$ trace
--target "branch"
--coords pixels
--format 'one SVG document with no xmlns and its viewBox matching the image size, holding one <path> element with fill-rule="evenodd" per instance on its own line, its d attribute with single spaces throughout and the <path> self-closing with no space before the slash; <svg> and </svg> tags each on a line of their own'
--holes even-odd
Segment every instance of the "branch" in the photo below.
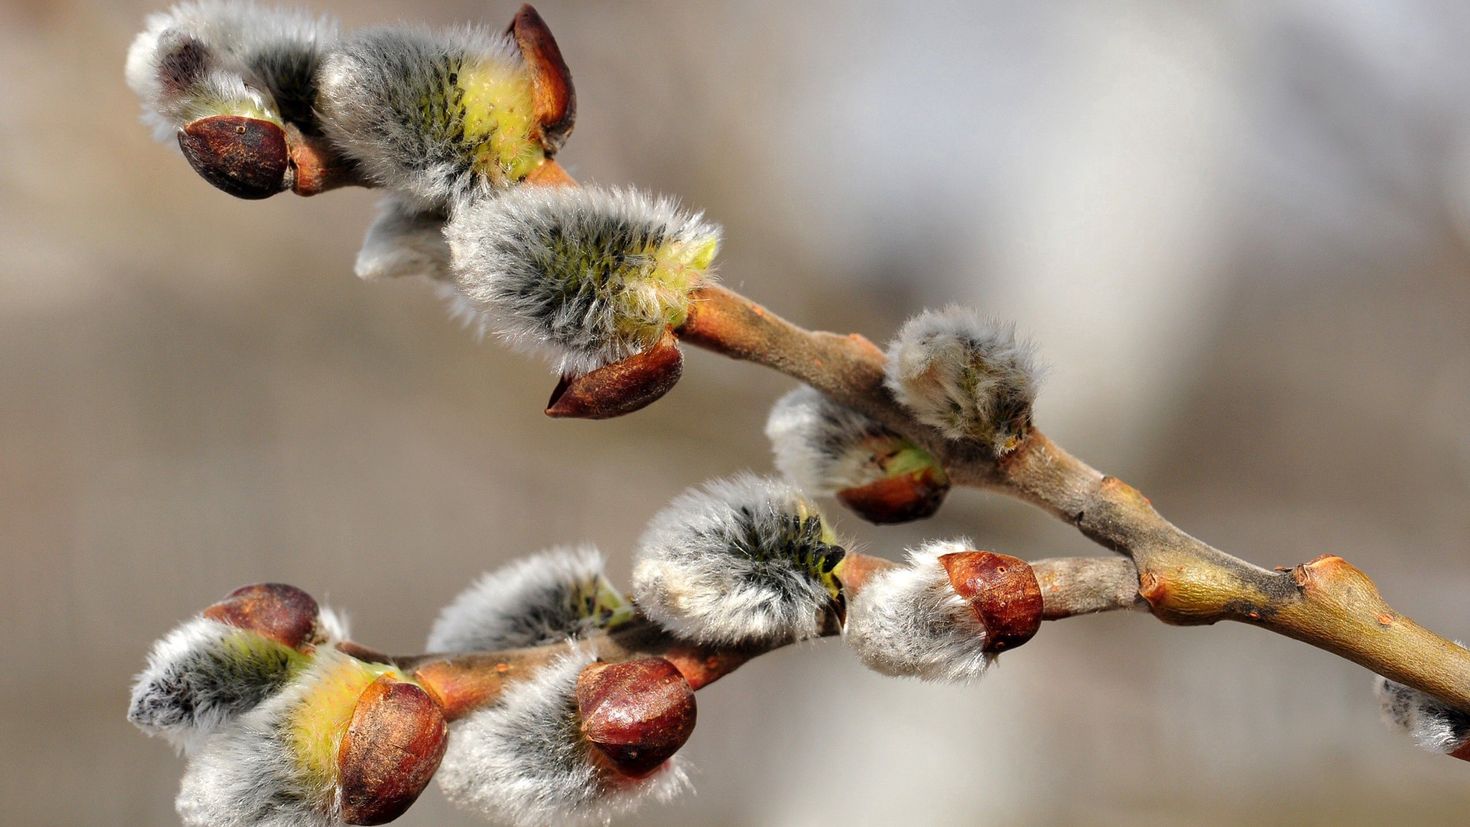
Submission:
<svg viewBox="0 0 1470 827">
<path fill-rule="evenodd" d="M 678 330 L 681 340 L 730 357 L 770 367 L 802 381 L 922 445 L 936 457 L 955 482 L 998 491 L 1030 503 L 1077 527 L 1085 536 L 1130 558 L 1137 567 L 1137 591 L 1155 616 L 1167 623 L 1193 625 L 1232 620 L 1258 626 L 1344 657 L 1390 679 L 1431 694 L 1459 708 L 1470 709 L 1470 652 L 1431 632 L 1389 607 L 1367 575 L 1336 556 L 1323 556 L 1288 570 L 1268 571 L 1201 542 L 1164 519 L 1141 493 L 1117 478 L 1104 475 L 1066 452 L 1034 428 L 1016 449 L 1001 457 L 974 441 L 954 441 L 915 421 L 884 387 L 885 354 L 864 337 L 803 330 L 727 288 L 709 285 L 698 288 L 686 323 Z"/>
<path fill-rule="evenodd" d="M 441 701 L 446 719 L 452 721 L 495 700 L 507 684 L 534 674 L 566 653 L 566 644 L 560 643 L 505 651 L 389 656 L 351 642 L 337 645 L 348 654 L 370 662 L 391 663 L 408 672 Z M 1028 564 L 1040 591 L 1042 606 L 1041 619 L 1050 620 L 1114 610 L 1141 608 L 1135 569 L 1129 561 L 1116 558 L 1051 558 Z M 787 646 L 788 642 L 746 647 L 701 646 L 681 641 L 641 616 L 616 630 L 593 633 L 580 642 L 602 662 L 614 663 L 659 656 L 673 663 L 695 691 L 725 676 L 756 656 Z M 869 575 L 900 565 L 882 558 L 850 552 L 842 583 L 850 598 L 857 595 Z M 1004 595 L 987 591 L 981 598 L 989 608 L 1004 600 Z M 824 636 L 841 635 L 841 629 L 833 623 L 824 632 Z M 1028 563 L 1006 557 L 1023 567 Z"/>
</svg>

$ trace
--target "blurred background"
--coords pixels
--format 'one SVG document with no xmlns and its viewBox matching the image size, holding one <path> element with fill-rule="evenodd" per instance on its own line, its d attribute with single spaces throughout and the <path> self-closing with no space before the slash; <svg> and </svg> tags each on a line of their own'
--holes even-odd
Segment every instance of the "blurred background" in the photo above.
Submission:
<svg viewBox="0 0 1470 827">
<path fill-rule="evenodd" d="M 674 192 L 725 225 L 724 280 L 802 324 L 886 338 L 909 313 L 955 301 L 1019 322 L 1051 365 L 1037 420 L 1066 447 L 1145 490 L 1164 513 L 1196 535 L 1269 567 L 1336 552 L 1369 571 L 1395 606 L 1446 635 L 1470 636 L 1470 48 L 1470 6 L 1462 3 L 1174 2 L 543 3 L 578 81 L 579 125 L 562 159 L 580 179 Z M 155 3 L 2 2 L 0 17 L 0 567 L 0 612 L 7 666 L 0 678 L 0 792 L 7 825 L 168 825 L 183 761 L 124 721 L 129 684 L 153 638 L 241 583 L 288 581 L 351 613 L 356 639 L 392 651 L 417 650 L 438 608 L 480 571 L 551 543 L 596 541 L 622 580 L 643 521 L 685 486 L 741 469 L 771 467 L 762 428 L 769 403 L 790 385 L 776 374 L 693 351 L 676 392 L 646 412 L 606 423 L 551 421 L 539 412 L 554 382 L 542 366 L 459 330 L 422 283 L 359 283 L 350 268 L 376 199 L 365 189 L 244 203 L 197 179 L 172 146 L 151 143 L 122 77 L 123 51 Z M 1380 724 L 1367 672 L 1327 654 L 1239 625 L 1177 630 L 1137 614 L 1052 623 L 976 687 L 936 687 L 875 676 L 833 641 L 765 656 L 701 694 L 700 726 L 687 748 L 699 793 L 627 821 L 647 825 L 1451 824 L 1463 822 L 1470 798 L 1465 765 L 1420 752 Z M 878 530 L 842 513 L 838 522 L 868 550 L 894 557 L 918 538 L 969 534 L 977 545 L 1027 557 L 1104 553 L 1044 514 L 992 496 L 959 491 L 933 522 Z M 507 23 L 513 2 L 322 2 L 350 26 L 397 21 Z M 431 788 L 402 825 L 476 825 Z"/>
</svg>

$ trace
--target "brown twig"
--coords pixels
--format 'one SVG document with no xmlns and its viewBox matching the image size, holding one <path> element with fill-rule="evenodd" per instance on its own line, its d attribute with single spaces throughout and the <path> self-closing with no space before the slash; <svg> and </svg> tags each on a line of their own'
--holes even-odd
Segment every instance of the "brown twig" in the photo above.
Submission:
<svg viewBox="0 0 1470 827">
<path fill-rule="evenodd" d="M 768 366 L 800 380 L 919 443 L 937 457 L 955 482 L 1005 493 L 1036 505 L 1074 525 L 1089 538 L 1128 557 L 1137 567 L 1136 590 L 1156 617 L 1168 623 L 1192 625 L 1234 620 L 1252 624 L 1342 656 L 1391 679 L 1436 696 L 1459 708 L 1470 709 L 1470 652 L 1390 609 L 1367 576 L 1338 557 L 1323 556 L 1288 570 L 1267 571 L 1196 540 L 1163 518 L 1139 491 L 1080 462 L 1034 428 L 1014 451 L 1001 458 L 981 444 L 949 439 L 914 420 L 884 387 L 884 354 L 865 337 L 803 330 L 727 288 L 710 284 L 697 290 L 688 320 L 678 332 L 682 340 L 734 358 Z"/>
<path fill-rule="evenodd" d="M 351 643 L 338 645 L 346 652 L 367 660 L 392 662 L 411 674 L 440 700 L 447 720 L 454 720 L 494 700 L 508 683 L 533 673 L 567 652 L 565 644 L 557 644 L 495 652 L 479 652 L 388 657 Z M 1043 619 L 1051 620 L 1097 612 L 1140 607 L 1133 566 L 1122 558 L 1057 558 L 1030 563 L 1041 592 Z M 701 646 L 680 641 L 641 617 L 613 631 L 591 635 L 581 642 L 603 662 L 618 662 L 653 656 L 665 658 L 674 664 L 695 690 L 720 679 L 753 658 L 788 644 L 784 642 L 742 648 Z M 852 553 L 844 569 L 844 587 L 850 596 L 859 592 L 870 574 L 899 565 L 882 558 Z M 834 624 L 823 633 L 829 637 L 841 633 Z"/>
</svg>

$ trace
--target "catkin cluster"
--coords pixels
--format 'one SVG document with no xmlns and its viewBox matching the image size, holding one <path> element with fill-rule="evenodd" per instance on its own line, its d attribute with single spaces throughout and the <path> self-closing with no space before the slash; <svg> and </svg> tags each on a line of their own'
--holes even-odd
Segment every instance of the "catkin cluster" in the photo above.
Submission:
<svg viewBox="0 0 1470 827">
<path fill-rule="evenodd" d="M 755 651 L 827 635 L 844 635 L 864 663 L 885 674 L 963 681 L 979 676 L 995 655 L 985 617 L 947 560 L 969 556 L 964 541 L 928 545 L 911 552 L 909 563 L 868 574 L 863 588 L 853 590 L 844 581 L 851 554 L 814 502 L 783 480 L 741 474 L 686 491 L 653 517 L 637 545 L 629 599 L 604 575 L 602 555 L 590 546 L 558 547 L 519 560 L 479 577 L 441 611 L 426 642 L 439 671 L 375 655 L 350 642 L 342 622 L 300 590 L 274 583 L 242 588 L 162 638 L 136 682 L 129 717 L 135 724 L 176 744 L 189 760 L 176 807 L 191 825 L 313 825 L 382 823 L 405 811 L 434 776 L 453 801 L 500 821 L 524 825 L 595 823 L 689 788 L 687 773 L 677 753 L 695 725 L 692 686 L 679 668 L 658 656 L 603 664 L 595 656 L 599 637 L 647 634 L 648 623 L 694 651 Z M 488 667 L 505 689 L 468 703 L 456 695 L 470 667 L 452 665 L 473 653 L 514 660 L 528 650 L 547 653 L 534 671 L 510 673 Z"/>
<path fill-rule="evenodd" d="M 203 0 L 154 15 L 129 49 L 126 77 L 143 102 L 145 118 L 162 138 L 177 138 L 185 155 L 205 179 L 235 195 L 257 199 L 294 187 L 306 173 L 298 147 L 322 141 L 355 173 L 385 193 L 381 212 L 367 234 L 355 268 L 363 278 L 423 276 L 437 283 L 458 316 L 524 350 L 543 354 L 563 374 L 584 374 L 647 352 L 686 317 L 690 292 L 712 277 L 720 229 L 672 201 L 629 188 L 573 187 L 552 160 L 571 130 L 576 106 L 569 75 L 552 38 L 535 12 L 524 8 L 508 32 L 469 26 L 440 30 L 404 26 L 343 33 L 332 20 L 244 3 Z M 650 400 L 605 402 L 619 412 Z M 665 372 L 647 383 L 673 384 Z"/>
<path fill-rule="evenodd" d="M 594 659 L 577 641 L 628 624 L 633 610 L 602 573 L 602 557 L 594 548 L 552 549 L 484 575 L 446 607 L 429 635 L 430 650 L 471 651 L 550 645 L 565 649 L 551 664 L 504 691 L 494 702 L 467 711 L 446 706 L 451 688 L 352 645 L 340 620 L 298 589 L 277 584 L 245 587 L 160 639 L 135 684 L 128 718 L 138 727 L 172 741 L 189 760 L 176 804 L 185 824 L 214 826 L 380 824 L 406 811 L 435 774 L 452 799 L 498 820 L 525 825 L 596 823 L 647 798 L 666 799 L 687 786 L 686 774 L 673 754 L 692 726 L 692 694 L 663 660 L 633 667 L 663 671 L 676 700 L 688 695 L 688 726 L 671 745 L 654 744 L 633 762 L 597 740 L 619 713 L 586 708 L 580 683 Z M 646 709 L 648 698 L 629 694 L 627 705 Z M 668 686 L 654 699 L 671 697 Z"/>
<path fill-rule="evenodd" d="M 648 799 L 667 800 L 690 786 L 678 752 L 695 725 L 694 688 L 672 653 L 748 653 L 823 636 L 841 634 L 864 664 L 883 674 L 961 683 L 981 676 L 1001 650 L 1029 640 L 1043 616 L 1041 590 L 1028 565 L 953 540 L 920 544 L 899 564 L 857 558 L 811 498 L 831 495 L 872 523 L 902 522 L 932 516 L 951 486 L 935 447 L 958 441 L 1000 460 L 1020 448 L 1031 428 L 1038 374 L 1031 348 L 1004 325 L 955 307 L 911 318 L 887 348 L 884 382 L 915 425 L 905 434 L 804 387 L 777 401 L 766 426 L 781 479 L 742 474 L 689 490 L 654 517 L 638 543 L 629 598 L 605 578 L 601 554 L 589 547 L 554 548 L 483 575 L 442 610 L 427 639 L 451 677 L 358 648 L 337 616 L 294 587 L 267 583 L 238 590 L 160 639 L 135 683 L 127 716 L 136 726 L 171 741 L 189 760 L 176 805 L 186 824 L 232 827 L 387 823 L 406 810 L 434 776 L 455 802 L 518 826 L 605 822 Z M 125 73 L 157 135 L 176 139 L 186 159 L 209 183 L 242 198 L 320 191 L 327 179 L 316 165 L 324 152 L 385 195 L 355 263 L 361 278 L 425 277 L 443 293 L 457 316 L 522 350 L 544 355 L 562 376 L 548 414 L 605 418 L 633 411 L 667 392 L 683 370 L 677 339 L 714 267 L 721 229 L 673 201 L 634 189 L 576 186 L 554 161 L 574 125 L 575 93 L 556 43 L 535 11 L 524 7 L 508 29 L 391 27 L 345 32 L 325 17 L 222 0 L 198 0 L 150 17 L 128 52 Z M 1406 686 L 1380 681 L 1384 715 L 1430 750 L 1460 755 L 1470 746 L 1470 716 Z M 595 641 L 650 631 L 664 635 L 663 656 L 599 662 Z M 471 654 L 503 654 L 483 703 L 460 702 Z M 534 646 L 556 653 L 530 674 L 511 674 L 511 662 Z"/>
</svg>

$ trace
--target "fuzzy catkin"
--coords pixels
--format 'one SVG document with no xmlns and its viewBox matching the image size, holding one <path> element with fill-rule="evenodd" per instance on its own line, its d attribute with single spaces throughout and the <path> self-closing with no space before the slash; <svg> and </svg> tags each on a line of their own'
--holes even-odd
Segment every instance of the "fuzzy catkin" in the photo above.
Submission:
<svg viewBox="0 0 1470 827">
<path fill-rule="evenodd" d="M 398 197 L 391 195 L 380 202 L 377 216 L 367 232 L 353 268 L 357 276 L 365 280 L 420 276 L 435 282 L 446 282 L 451 279 L 449 246 L 443 234 L 447 216 L 442 212 L 422 210 Z"/>
<path fill-rule="evenodd" d="M 643 613 L 674 635 L 697 643 L 730 645 L 807 639 L 820 635 L 828 612 L 842 596 L 834 568 L 844 555 L 816 507 L 787 482 L 742 474 L 686 491 L 653 518 L 639 542 L 633 577 L 633 598 Z"/>
<path fill-rule="evenodd" d="M 426 210 L 444 210 L 457 203 L 488 195 L 519 181 L 542 157 L 541 147 L 532 140 L 534 89 L 515 42 L 506 34 L 483 27 L 463 26 L 440 31 L 418 28 L 374 28 L 344 39 L 319 72 L 319 110 L 324 131 L 336 147 L 356 161 L 368 178 Z"/>
<path fill-rule="evenodd" d="M 154 644 L 144 670 L 136 677 L 130 699 L 128 720 L 149 734 L 163 737 L 185 754 L 195 752 L 207 738 L 287 685 L 309 663 L 310 656 L 256 633 L 204 617 L 196 617 L 180 625 Z M 347 639 L 345 622 L 330 609 L 320 608 L 313 640 L 320 646 Z"/>
<path fill-rule="evenodd" d="M 775 466 L 786 478 L 810 494 L 829 495 L 843 489 L 859 487 L 884 478 L 884 472 L 875 460 L 869 444 L 874 441 L 898 442 L 903 439 L 881 424 L 854 410 L 835 402 L 809 386 L 803 386 L 781 397 L 772 408 L 764 431 L 772 444 Z"/>
<path fill-rule="evenodd" d="M 202 740 L 282 688 L 305 663 L 305 657 L 292 648 L 250 632 L 200 616 L 180 626 L 156 643 L 149 655 L 147 668 L 135 678 L 128 714 L 129 721 L 150 734 L 163 736 L 182 752 L 194 752 Z"/>
<path fill-rule="evenodd" d="M 994 658 L 984 650 L 986 630 L 970 604 L 955 592 L 945 568 L 938 559 L 945 554 L 964 551 L 970 547 L 968 539 L 933 541 L 909 551 L 906 565 L 873 573 L 850 602 L 845 638 L 863 663 L 875 671 L 892 676 L 910 676 L 929 681 L 964 682 L 980 678 Z"/>
<path fill-rule="evenodd" d="M 208 739 L 191 759 L 175 803 L 183 823 L 192 827 L 323 827 L 340 823 L 335 764 L 329 760 L 336 754 L 331 748 L 345 728 L 357 696 L 374 678 L 363 664 L 329 647 L 319 648 L 309 667 L 281 691 L 238 719 L 234 724 Z M 327 743 L 329 765 L 325 771 L 304 757 L 304 744 L 316 741 Z M 325 716 L 312 707 L 328 696 L 332 714 Z"/>
<path fill-rule="evenodd" d="M 668 801 L 690 786 L 677 756 L 643 780 L 617 777 L 593 759 L 590 745 L 581 734 L 574 692 L 579 674 L 595 660 L 591 654 L 568 648 L 568 653 L 527 680 L 510 685 L 496 703 L 471 714 L 451 730 L 448 747 L 436 777 L 447 797 L 457 805 L 482 813 L 493 820 L 523 827 L 575 824 L 604 824 L 613 817 L 631 812 L 646 800 Z"/>
<path fill-rule="evenodd" d="M 673 201 L 629 189 L 527 186 L 463 207 L 452 216 L 446 231 L 460 294 L 486 318 L 488 326 L 517 349 L 547 355 L 561 372 L 582 373 L 636 354 L 658 341 L 665 329 L 682 323 L 687 313 L 690 291 L 711 276 L 710 268 L 719 240 L 719 230 L 697 214 L 681 210 Z"/>
<path fill-rule="evenodd" d="M 1005 454 L 1029 427 L 1039 376 L 1031 345 L 1017 340 L 1013 326 L 984 319 L 967 308 L 952 306 L 940 311 L 925 311 L 907 322 L 888 346 L 885 382 L 896 398 L 921 422 L 937 429 L 949 438 L 978 440 L 997 454 Z"/>
<path fill-rule="evenodd" d="M 603 575 L 603 557 L 595 548 L 585 546 L 574 548 L 556 548 L 512 562 L 481 577 L 442 610 L 428 638 L 427 647 L 432 652 L 483 651 L 532 646 L 581 636 L 612 623 L 625 604 Z"/>
<path fill-rule="evenodd" d="M 233 114 L 293 123 L 310 135 L 319 131 L 315 115 L 317 73 L 324 56 L 337 40 L 338 27 L 334 20 L 300 11 L 225 0 L 205 0 L 182 3 L 150 17 L 128 51 L 125 73 L 128 83 L 144 102 L 144 117 L 160 140 L 171 139 L 176 129 L 192 120 L 210 115 Z"/>
<path fill-rule="evenodd" d="M 1385 722 L 1408 733 L 1419 747 L 1428 751 L 1449 754 L 1470 744 L 1470 712 L 1454 708 L 1423 692 L 1379 676 L 1375 678 L 1375 688 Z"/>
</svg>

